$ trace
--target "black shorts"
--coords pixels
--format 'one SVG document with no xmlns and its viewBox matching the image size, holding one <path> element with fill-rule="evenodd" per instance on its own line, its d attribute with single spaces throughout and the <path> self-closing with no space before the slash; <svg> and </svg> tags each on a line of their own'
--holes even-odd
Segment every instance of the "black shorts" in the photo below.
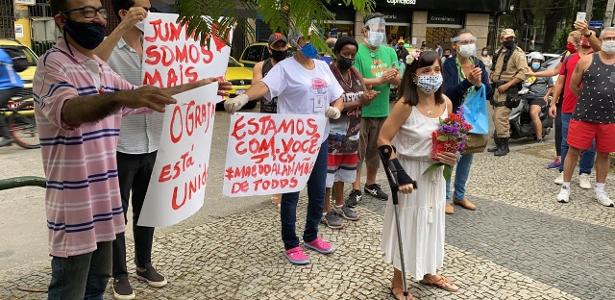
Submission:
<svg viewBox="0 0 615 300">
<path fill-rule="evenodd" d="M 542 98 L 530 98 L 528 101 L 529 105 L 531 106 L 536 105 L 542 107 L 546 106 L 547 105 L 546 101 Z"/>
</svg>

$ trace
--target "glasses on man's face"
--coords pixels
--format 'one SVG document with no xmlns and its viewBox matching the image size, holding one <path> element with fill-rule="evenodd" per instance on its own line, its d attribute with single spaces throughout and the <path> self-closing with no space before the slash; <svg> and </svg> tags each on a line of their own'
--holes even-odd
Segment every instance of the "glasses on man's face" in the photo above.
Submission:
<svg viewBox="0 0 615 300">
<path fill-rule="evenodd" d="M 612 37 L 603 37 L 602 40 L 605 41 L 615 41 L 615 36 L 610 36 Z"/>
<path fill-rule="evenodd" d="M 458 44 L 463 45 L 467 45 L 476 43 L 476 40 L 474 39 L 469 39 L 467 40 L 461 40 L 457 42 Z"/>
<path fill-rule="evenodd" d="M 69 15 L 74 12 L 75 12 L 79 13 L 82 17 L 86 18 L 91 19 L 95 18 L 98 14 L 102 18 L 106 19 L 108 14 L 106 9 L 103 7 L 98 7 L 98 8 L 91 6 L 84 6 L 86 7 L 82 7 L 68 10 L 64 11 L 64 14 Z"/>
</svg>

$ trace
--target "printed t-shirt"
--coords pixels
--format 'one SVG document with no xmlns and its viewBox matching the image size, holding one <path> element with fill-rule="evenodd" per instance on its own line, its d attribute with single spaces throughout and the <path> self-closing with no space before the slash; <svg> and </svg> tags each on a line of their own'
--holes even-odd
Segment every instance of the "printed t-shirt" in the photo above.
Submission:
<svg viewBox="0 0 615 300">
<path fill-rule="evenodd" d="M 391 68 L 398 68 L 397 54 L 393 48 L 384 45 L 379 47 L 373 52 L 363 43 L 359 45 L 354 66 L 360 72 L 364 79 L 371 79 L 381 77 L 385 71 Z M 372 102 L 362 108 L 362 118 L 383 118 L 388 117 L 389 113 L 390 83 L 381 85 L 374 86 L 373 89 L 380 92 Z"/>
<path fill-rule="evenodd" d="M 122 108 L 115 113 L 95 122 L 85 123 L 77 127 L 71 127 L 62 120 L 62 108 L 65 102 L 74 97 L 95 95 L 133 89 L 134 86 L 122 79 L 104 62 L 98 58 L 90 58 L 80 53 L 73 47 L 69 49 L 64 39 L 59 39 L 55 46 L 46 52 L 39 60 L 33 83 L 36 122 L 39 134 L 43 164 L 47 183 L 45 199 L 50 255 L 60 257 L 69 257 L 96 251 L 98 242 L 113 241 L 116 235 L 125 230 L 123 211 L 119 189 L 116 151 L 122 115 L 142 111 Z"/>
<path fill-rule="evenodd" d="M 278 114 L 301 114 L 324 115 L 326 107 L 336 100 L 341 97 L 344 91 L 332 73 L 329 67 L 325 62 L 318 60 L 313 60 L 315 66 L 313 70 L 309 70 L 304 67 L 293 57 L 284 60 L 276 64 L 263 79 L 262 82 L 268 86 L 270 92 L 266 96 L 267 100 L 278 96 L 277 111 Z M 329 125 L 327 121 L 327 127 L 323 133 L 323 137 L 327 138 L 329 131 Z"/>
</svg>

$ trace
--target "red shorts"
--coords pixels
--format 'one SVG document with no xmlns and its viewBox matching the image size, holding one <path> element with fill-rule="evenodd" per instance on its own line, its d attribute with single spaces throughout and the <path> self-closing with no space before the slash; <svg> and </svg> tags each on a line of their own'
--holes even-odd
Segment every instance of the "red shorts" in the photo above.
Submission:
<svg viewBox="0 0 615 300">
<path fill-rule="evenodd" d="M 608 153 L 615 152 L 615 124 L 605 124 L 591 123 L 572 119 L 570 123 L 567 138 L 567 143 L 572 147 L 583 150 L 590 149 L 594 140 L 596 141 L 596 152 Z"/>
</svg>

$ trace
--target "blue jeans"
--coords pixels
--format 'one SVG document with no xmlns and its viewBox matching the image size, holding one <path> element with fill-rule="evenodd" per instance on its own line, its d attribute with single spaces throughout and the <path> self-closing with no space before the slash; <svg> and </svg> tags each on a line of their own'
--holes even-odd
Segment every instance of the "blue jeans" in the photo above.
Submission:
<svg viewBox="0 0 615 300">
<path fill-rule="evenodd" d="M 306 222 L 303 238 L 304 242 L 313 242 L 318 236 L 318 228 L 324 207 L 324 200 L 326 184 L 327 167 L 328 144 L 326 140 L 321 146 L 312 171 L 307 183 L 308 193 L 308 202 Z M 282 239 L 286 250 L 299 246 L 299 241 L 296 235 L 296 209 L 300 192 L 282 194 L 281 202 L 281 211 L 280 209 Z"/>
<path fill-rule="evenodd" d="M 465 191 L 466 185 L 469 175 L 474 155 L 470 153 L 462 155 L 459 161 L 456 166 L 454 185 L 455 191 L 454 198 L 459 200 L 463 200 L 465 196 Z M 451 201 L 451 187 L 450 180 L 446 182 L 446 197 L 447 201 Z"/>
<path fill-rule="evenodd" d="M 562 113 L 561 118 L 562 141 L 561 148 L 561 164 L 559 170 L 562 173 L 564 168 L 564 163 L 569 147 L 567 140 L 569 124 L 572 118 L 572 114 Z M 580 170 L 579 174 L 591 174 L 591 171 L 593 168 L 595 160 L 595 140 L 591 148 L 582 152 L 581 155 L 579 165 Z"/>
<path fill-rule="evenodd" d="M 51 262 L 52 272 L 52 276 L 48 291 L 48 300 L 102 300 L 108 281 L 111 276 L 112 266 L 112 242 L 98 242 L 96 251 L 66 258 L 58 257 L 53 257 Z"/>
</svg>

